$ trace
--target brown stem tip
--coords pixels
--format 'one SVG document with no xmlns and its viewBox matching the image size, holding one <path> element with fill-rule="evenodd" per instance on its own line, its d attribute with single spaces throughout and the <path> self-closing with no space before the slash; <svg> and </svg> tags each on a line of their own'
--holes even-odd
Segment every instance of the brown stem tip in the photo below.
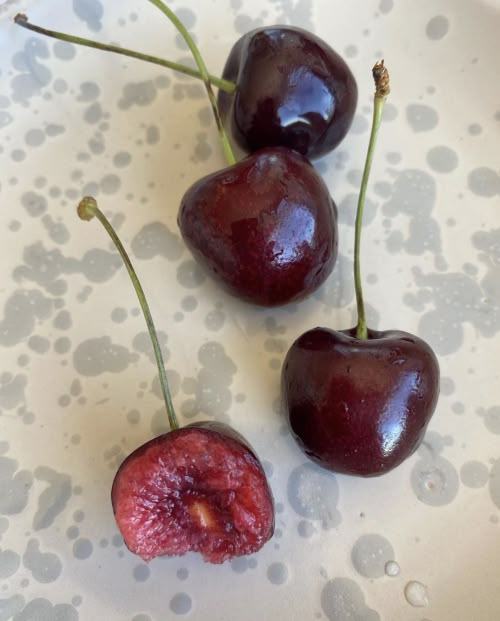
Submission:
<svg viewBox="0 0 500 621">
<path fill-rule="evenodd" d="M 28 22 L 28 17 L 26 14 L 18 13 L 14 18 L 14 22 L 17 24 L 22 24 Z"/>
<path fill-rule="evenodd" d="M 376 89 L 375 95 L 379 97 L 386 97 L 390 92 L 390 80 L 388 71 L 384 64 L 383 58 L 381 61 L 377 62 L 373 68 L 372 72 L 375 83 Z"/>
<path fill-rule="evenodd" d="M 97 208 L 97 204 L 96 200 L 92 197 L 87 196 L 82 199 L 79 204 L 77 208 L 77 212 L 80 219 L 88 221 L 92 220 L 95 216 Z"/>
</svg>

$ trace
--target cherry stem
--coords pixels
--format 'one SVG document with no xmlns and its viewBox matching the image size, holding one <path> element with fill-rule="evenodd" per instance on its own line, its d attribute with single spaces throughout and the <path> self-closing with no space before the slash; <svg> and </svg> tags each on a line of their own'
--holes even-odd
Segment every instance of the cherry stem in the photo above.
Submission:
<svg viewBox="0 0 500 621">
<path fill-rule="evenodd" d="M 89 221 L 96 217 L 106 230 L 115 245 L 125 264 L 135 290 L 144 315 L 152 343 L 157 364 L 162 391 L 165 403 L 170 426 L 172 430 L 180 428 L 176 416 L 171 397 L 164 363 L 155 327 L 143 289 L 128 255 L 119 238 L 108 220 L 98 207 L 96 200 L 92 197 L 84 197 L 80 202 L 77 209 L 79 217 L 83 220 Z"/>
<path fill-rule="evenodd" d="M 356 330 L 356 337 L 359 339 L 368 339 L 368 333 L 362 289 L 360 266 L 360 250 L 362 223 L 368 181 L 372 164 L 375 146 L 385 101 L 390 91 L 389 80 L 389 75 L 383 60 L 375 64 L 372 71 L 376 87 L 374 102 L 373 117 L 370 137 L 361 184 L 357 208 L 355 227 L 354 262 L 354 275 L 358 320 Z"/>
<path fill-rule="evenodd" d="M 184 65 L 122 47 L 102 43 L 92 40 L 71 35 L 57 31 L 46 29 L 37 25 L 30 23 L 27 16 L 23 14 L 17 14 L 14 19 L 15 23 L 20 26 L 31 31 L 56 39 L 82 46 L 88 47 L 118 54 L 141 60 L 152 64 L 159 65 L 198 79 L 203 79 L 201 73 L 195 69 Z M 234 93 L 236 89 L 236 83 L 210 75 L 208 77 L 211 84 L 224 91 L 230 94 Z"/>
<path fill-rule="evenodd" d="M 229 165 L 236 163 L 236 159 L 231 148 L 229 141 L 222 122 L 216 98 L 210 83 L 210 78 L 206 66 L 200 53 L 193 39 L 183 24 L 171 9 L 166 6 L 161 0 L 148 0 L 151 4 L 155 5 L 158 9 L 164 13 L 177 29 L 188 46 L 197 65 L 206 89 L 215 119 L 226 160 Z"/>
</svg>

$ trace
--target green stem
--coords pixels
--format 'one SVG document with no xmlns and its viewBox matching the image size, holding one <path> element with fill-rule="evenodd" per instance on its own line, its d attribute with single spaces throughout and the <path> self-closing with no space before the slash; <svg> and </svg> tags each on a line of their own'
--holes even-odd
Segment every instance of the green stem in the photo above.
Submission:
<svg viewBox="0 0 500 621">
<path fill-rule="evenodd" d="M 85 197 L 80 202 L 77 209 L 79 217 L 83 220 L 91 220 L 96 216 L 106 230 L 115 245 L 125 264 L 135 290 L 144 315 L 151 339 L 159 372 L 160 381 L 170 426 L 172 430 L 180 428 L 179 426 L 173 405 L 168 384 L 164 363 L 155 327 L 144 292 L 132 264 L 126 251 L 111 224 L 100 210 L 94 198 L 90 197 Z"/>
<path fill-rule="evenodd" d="M 19 14 L 13 19 L 19 26 L 42 35 L 78 45 L 114 53 L 144 61 L 153 64 L 168 68 L 180 73 L 199 79 L 203 79 L 201 73 L 195 69 L 184 65 L 125 48 L 108 44 L 101 43 L 96 41 L 71 35 L 57 31 L 47 29 L 33 24 L 29 22 L 27 16 Z M 224 91 L 230 94 L 234 93 L 236 89 L 236 84 L 232 82 L 209 74 L 208 78 L 211 84 Z"/>
<path fill-rule="evenodd" d="M 373 74 L 376 86 L 376 90 L 374 98 L 374 104 L 372 126 L 358 201 L 355 225 L 354 266 L 354 275 L 358 320 L 356 330 L 356 335 L 358 339 L 368 339 L 368 333 L 362 287 L 360 267 L 360 249 L 362 224 L 365 201 L 368 181 L 372 164 L 375 147 L 383 109 L 387 95 L 389 94 L 389 76 L 383 60 L 379 63 L 377 63 L 373 69 Z"/>
<path fill-rule="evenodd" d="M 201 55 L 193 39 L 185 27 L 173 11 L 169 8 L 160 0 L 148 0 L 151 4 L 155 5 L 158 9 L 164 13 L 177 29 L 185 41 L 189 48 L 197 65 L 205 85 L 216 123 L 226 159 L 229 165 L 235 164 L 236 159 L 233 153 L 222 122 L 215 95 L 211 86 L 208 71 Z"/>
</svg>

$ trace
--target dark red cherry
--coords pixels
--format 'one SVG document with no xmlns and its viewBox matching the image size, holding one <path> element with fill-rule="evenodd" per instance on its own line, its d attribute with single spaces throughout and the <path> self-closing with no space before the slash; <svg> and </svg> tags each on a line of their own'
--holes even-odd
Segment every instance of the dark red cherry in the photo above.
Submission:
<svg viewBox="0 0 500 621">
<path fill-rule="evenodd" d="M 268 146 L 285 146 L 296 150 L 310 158 L 316 158 L 334 149 L 344 139 L 353 119 L 357 102 L 357 85 L 349 68 L 343 59 L 322 40 L 306 31 L 288 26 L 272 26 L 251 31 L 238 40 L 231 51 L 223 72 L 223 78 L 235 82 L 237 86 L 234 96 L 219 90 L 218 99 L 223 118 L 241 148 L 249 152 Z"/>
<path fill-rule="evenodd" d="M 433 350 L 421 339 L 402 331 L 368 331 L 368 339 L 356 339 L 356 330 L 335 331 L 323 328 L 316 328 L 305 333 L 293 344 L 286 357 L 282 375 L 282 389 L 289 422 L 292 432 L 299 445 L 310 458 L 330 470 L 353 475 L 374 476 L 382 474 L 401 464 L 419 445 L 436 405 L 439 391 L 439 366 Z"/>
<path fill-rule="evenodd" d="M 274 508 L 272 496 L 261 463 L 247 442 L 233 429 L 220 423 L 204 422 L 183 427 L 151 440 L 133 452 L 123 463 L 116 474 L 112 489 L 112 504 L 119 529 L 128 548 L 146 561 L 162 555 L 179 556 L 191 551 L 199 552 L 207 562 L 218 563 L 258 551 L 271 537 L 274 531 Z"/>
<path fill-rule="evenodd" d="M 234 165 L 199 180 L 187 191 L 182 200 L 178 218 L 178 222 L 183 238 L 197 260 L 234 295 L 258 305 L 273 306 L 300 300 L 319 287 L 331 272 L 335 262 L 337 250 L 337 212 L 326 185 L 307 159 L 297 153 L 285 148 L 275 147 L 260 150 Z"/>
</svg>

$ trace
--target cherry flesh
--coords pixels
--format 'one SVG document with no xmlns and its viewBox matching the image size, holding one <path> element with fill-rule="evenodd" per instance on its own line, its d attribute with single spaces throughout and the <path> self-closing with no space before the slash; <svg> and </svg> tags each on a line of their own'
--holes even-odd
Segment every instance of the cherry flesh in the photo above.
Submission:
<svg viewBox="0 0 500 621">
<path fill-rule="evenodd" d="M 342 140 L 351 126 L 357 103 L 357 87 L 355 79 L 345 61 L 321 39 L 302 29 L 285 26 L 272 26 L 251 31 L 239 39 L 231 50 L 223 72 L 223 78 L 237 84 L 235 95 L 219 90 L 218 99 L 222 116 L 240 147 L 247 152 L 252 152 L 263 147 L 280 145 L 294 149 L 310 158 L 315 158 L 332 151 Z"/>
<path fill-rule="evenodd" d="M 112 504 L 118 526 L 128 548 L 147 562 L 160 555 L 183 555 L 189 551 L 199 552 L 207 562 L 219 563 L 258 551 L 271 537 L 274 531 L 274 508 L 272 496 L 261 463 L 247 442 L 231 428 L 221 423 L 201 422 L 178 429 L 149 441 L 131 454 L 120 467 L 115 477 L 112 489 Z"/>
<path fill-rule="evenodd" d="M 290 428 L 296 440 L 307 455 L 322 466 L 334 471 L 353 475 L 372 476 L 380 475 L 395 468 L 414 452 L 421 440 L 436 406 L 439 390 L 439 366 L 433 350 L 421 339 L 402 331 L 380 331 L 368 330 L 368 339 L 356 338 L 356 329 L 335 331 L 324 328 L 317 328 L 307 332 L 297 339 L 287 354 L 282 375 L 282 387 Z"/>
<path fill-rule="evenodd" d="M 184 194 L 177 221 L 184 240 L 197 260 L 231 293 L 242 299 L 262 306 L 276 306 L 300 300 L 318 288 L 333 270 L 337 252 L 337 212 L 326 185 L 307 159 L 297 153 L 282 147 L 261 149 L 234 165 L 199 180 Z"/>
</svg>

